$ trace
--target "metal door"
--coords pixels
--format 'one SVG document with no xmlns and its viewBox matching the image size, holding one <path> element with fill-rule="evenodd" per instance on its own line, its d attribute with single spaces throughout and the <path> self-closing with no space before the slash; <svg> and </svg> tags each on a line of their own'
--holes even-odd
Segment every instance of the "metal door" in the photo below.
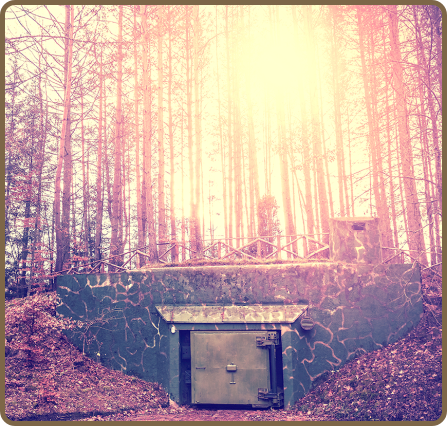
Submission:
<svg viewBox="0 0 447 426">
<path fill-rule="evenodd" d="M 269 349 L 259 343 L 267 340 L 272 333 L 261 331 L 235 331 L 231 332 L 221 331 L 191 331 L 191 396 L 193 404 L 249 404 L 259 406 L 271 406 L 270 401 L 257 398 L 261 390 L 269 391 L 270 387 Z"/>
</svg>

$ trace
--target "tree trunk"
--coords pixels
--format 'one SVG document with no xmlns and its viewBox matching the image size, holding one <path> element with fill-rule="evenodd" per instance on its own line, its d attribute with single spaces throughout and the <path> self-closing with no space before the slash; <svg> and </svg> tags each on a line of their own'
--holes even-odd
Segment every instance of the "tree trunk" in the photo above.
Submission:
<svg viewBox="0 0 447 426">
<path fill-rule="evenodd" d="M 287 155 L 288 149 L 286 136 L 285 113 L 284 111 L 285 107 L 284 97 L 285 95 L 281 89 L 279 89 L 276 97 L 277 115 L 278 128 L 279 150 L 280 167 L 281 187 L 282 199 L 284 211 L 284 216 L 285 230 L 287 237 L 287 242 L 289 242 L 291 236 L 295 235 L 295 227 L 293 217 L 291 197 L 290 187 L 289 170 Z M 279 13 L 279 8 L 276 4 L 276 35 L 278 43 L 280 38 Z M 292 247 L 293 251 L 297 253 L 297 243 L 295 242 Z"/>
<path fill-rule="evenodd" d="M 117 95 L 116 118 L 116 122 L 114 144 L 114 167 L 113 190 L 111 229 L 111 242 L 110 253 L 113 258 L 111 262 L 119 266 L 122 260 L 117 256 L 121 253 L 122 243 L 118 236 L 121 209 L 120 208 L 120 195 L 122 187 L 121 174 L 122 138 L 122 109 L 121 105 L 122 97 L 122 33 L 123 11 L 123 6 L 119 5 L 118 37 L 117 65 L 118 69 L 117 74 Z M 110 272 L 114 272 L 115 269 L 112 267 Z"/>
<path fill-rule="evenodd" d="M 165 194 L 164 181 L 164 170 L 165 166 L 164 161 L 164 143 L 163 100 L 163 58 L 162 54 L 163 42 L 162 24 L 163 18 L 163 13 L 162 6 L 158 6 L 157 17 L 158 24 L 157 27 L 158 55 L 158 161 L 158 225 L 158 235 L 159 243 L 165 242 L 167 233 L 166 230 Z"/>
<path fill-rule="evenodd" d="M 321 232 L 320 221 L 320 204 L 318 200 L 318 189 L 317 170 L 317 166 L 316 155 L 314 151 L 313 158 L 313 175 L 314 189 L 313 194 L 314 192 L 315 206 L 315 234 L 320 234 Z"/>
<path fill-rule="evenodd" d="M 313 34 L 312 23 L 311 6 L 305 6 L 305 12 L 306 14 L 305 21 L 307 37 L 306 43 L 309 48 L 310 70 L 310 92 L 311 115 L 312 136 L 314 151 L 314 155 L 316 166 L 316 175 L 318 190 L 318 198 L 321 221 L 321 232 L 324 234 L 323 239 L 324 244 L 329 242 L 329 214 L 327 194 L 324 178 L 322 154 L 322 146 L 318 113 L 316 71 L 317 71 L 315 53 L 314 49 L 310 45 L 315 39 Z"/>
<path fill-rule="evenodd" d="M 126 184 L 127 176 L 125 162 L 126 143 L 126 139 L 125 135 L 127 134 L 126 130 L 124 126 L 125 122 L 124 116 L 122 113 L 121 123 L 120 127 L 121 153 L 122 162 L 121 163 L 121 188 L 119 202 L 119 206 L 120 212 L 119 216 L 118 239 L 120 242 L 120 253 L 123 253 L 125 251 L 125 247 L 127 240 L 127 234 L 126 230 L 130 227 L 130 224 L 127 217 L 126 206 Z M 120 262 L 124 262 L 124 258 L 120 256 Z"/>
<path fill-rule="evenodd" d="M 347 127 L 348 141 L 349 163 L 349 173 L 350 179 L 351 201 L 351 205 L 352 217 L 355 217 L 355 210 L 354 206 L 355 202 L 353 190 L 354 186 L 353 183 L 352 162 L 351 140 L 350 135 L 350 129 L 349 125 L 350 121 L 349 114 L 349 110 L 347 106 L 347 121 L 346 119 Z"/>
<path fill-rule="evenodd" d="M 34 281 L 33 269 L 36 261 L 36 249 L 41 250 L 42 244 L 42 234 L 41 230 L 42 222 L 41 216 L 42 204 L 42 184 L 43 170 L 45 155 L 46 139 L 47 135 L 46 133 L 48 122 L 48 105 L 44 116 L 42 86 L 41 75 L 39 75 L 38 82 L 39 110 L 40 121 L 39 125 L 38 146 L 36 158 L 37 160 L 37 179 L 38 183 L 36 208 L 32 246 L 32 254 L 30 272 L 30 288 L 32 288 Z M 43 274 L 43 258 L 41 253 L 37 257 L 37 265 L 36 270 L 39 275 Z M 39 69 L 41 64 L 41 58 L 43 55 L 43 42 L 41 39 L 41 54 L 39 57 Z"/>
<path fill-rule="evenodd" d="M 249 180 L 249 188 L 251 208 L 250 214 L 251 230 L 250 237 L 255 234 L 257 227 L 255 218 L 256 218 L 257 205 L 259 202 L 260 197 L 259 182 L 258 163 L 255 135 L 252 98 L 251 91 L 250 65 L 247 66 L 245 74 L 245 81 L 247 105 L 248 133 L 248 140 Z M 243 10 L 244 6 L 240 6 L 241 10 L 242 27 L 244 30 L 244 40 L 245 38 L 245 30 Z M 250 19 L 248 25 L 248 31 L 250 36 Z M 249 45 L 249 50 L 251 50 Z"/>
<path fill-rule="evenodd" d="M 442 168 L 441 164 L 442 158 L 442 154 L 439 147 L 439 138 L 437 120 L 437 115 L 435 108 L 433 97 L 433 91 L 430 64 L 427 64 L 427 60 L 425 54 L 421 36 L 420 28 L 417 21 L 417 15 L 414 10 L 416 34 L 416 40 L 422 68 L 425 74 L 425 84 L 427 88 L 427 100 L 431 123 L 432 123 L 432 128 L 433 146 L 435 154 L 436 185 L 437 191 L 437 206 L 442 206 Z M 440 83 L 442 89 L 442 79 Z M 438 98 L 441 99 L 442 95 Z"/>
<path fill-rule="evenodd" d="M 320 114 L 321 134 L 321 138 L 323 153 L 323 160 L 325 168 L 326 173 L 327 185 L 328 190 L 327 191 L 329 199 L 329 207 L 330 217 L 334 217 L 333 204 L 332 192 L 331 181 L 328 164 L 328 156 L 326 148 L 326 142 L 324 128 L 324 117 L 322 91 L 321 82 L 320 65 L 318 60 L 317 63 L 318 72 L 319 92 L 319 98 L 320 102 L 319 106 Z"/>
<path fill-rule="evenodd" d="M 362 17 L 361 6 L 357 6 L 357 15 L 359 38 L 359 46 L 362 68 L 362 74 L 365 96 L 365 101 L 368 120 L 368 139 L 371 156 L 372 167 L 373 189 L 375 197 L 377 210 L 380 210 L 381 199 L 379 190 L 376 153 L 375 146 L 375 139 L 374 127 L 372 121 L 372 111 L 370 95 L 370 89 L 371 90 L 368 79 L 368 74 L 365 56 L 364 25 L 362 22 Z"/>
<path fill-rule="evenodd" d="M 233 144 L 234 166 L 234 204 L 236 244 L 236 247 L 239 247 L 243 233 L 242 226 L 242 202 L 243 204 L 242 195 L 242 149 L 241 122 L 240 99 L 239 81 L 235 72 L 233 71 L 233 113 L 234 122 L 233 129 Z M 234 65 L 234 69 L 238 70 L 239 59 L 239 55 L 238 51 L 239 47 L 237 41 L 233 47 L 235 51 Z"/>
<path fill-rule="evenodd" d="M 72 73 L 73 39 L 74 11 L 74 6 L 66 5 L 66 19 L 65 23 L 66 37 L 66 51 L 65 80 L 64 111 L 63 115 L 61 136 L 59 148 L 58 165 L 57 164 L 55 183 L 55 200 L 54 204 L 56 236 L 56 245 L 57 249 L 55 269 L 56 273 L 64 269 L 64 263 L 68 262 L 70 245 L 69 236 L 69 221 L 70 205 L 69 200 L 71 184 L 71 158 L 70 135 L 70 120 L 69 115 L 71 96 L 71 81 Z M 64 162 L 64 187 L 62 221 L 61 218 L 61 202 L 60 198 L 61 188 L 61 170 Z M 53 281 L 53 290 L 55 290 L 56 280 Z"/>
<path fill-rule="evenodd" d="M 336 156 L 337 160 L 338 182 L 339 193 L 340 215 L 342 217 L 346 215 L 344 202 L 343 189 L 343 179 L 344 175 L 343 160 L 343 143 L 342 122 L 340 102 L 340 94 L 339 69 L 338 64 L 339 56 L 337 34 L 337 30 L 339 32 L 336 6 L 332 4 L 329 8 L 331 12 L 332 23 L 331 40 L 331 54 L 332 76 L 334 104 L 335 131 L 336 141 Z"/>
<path fill-rule="evenodd" d="M 102 151 L 103 139 L 102 135 L 103 115 L 103 89 L 102 50 L 99 70 L 99 101 L 98 146 L 96 193 L 96 208 L 95 241 L 95 260 L 101 260 L 101 242 L 102 228 L 103 206 L 104 197 L 103 196 L 103 191 L 101 183 L 102 179 Z"/>
<path fill-rule="evenodd" d="M 302 163 L 304 178 L 305 200 L 305 206 L 307 229 L 307 234 L 313 234 L 314 230 L 314 213 L 312 203 L 311 174 L 310 176 L 311 158 L 311 150 L 309 144 L 308 126 L 307 128 L 308 121 L 306 107 L 304 99 L 304 85 L 302 80 L 300 78 L 299 99 L 301 115 L 302 147 L 302 154 L 303 158 Z M 296 5 L 292 5 L 292 12 L 294 23 L 297 44 L 301 43 L 298 37 L 298 20 L 296 14 Z"/>
<path fill-rule="evenodd" d="M 70 118 L 71 101 L 68 105 L 67 126 L 65 135 L 64 154 L 63 184 L 62 201 L 62 211 L 61 226 L 64 240 L 63 247 L 63 256 L 65 267 L 68 267 L 68 264 L 70 256 L 70 205 L 73 200 L 71 191 L 73 170 L 72 159 L 71 134 L 71 116 Z M 74 14 L 74 9 L 70 12 L 70 6 L 66 6 L 66 24 L 70 18 L 71 23 L 70 13 Z M 65 55 L 65 59 L 68 67 L 69 53 L 66 48 Z M 68 86 L 68 69 L 65 76 L 66 85 Z M 71 32 L 71 28 L 66 29 L 66 36 Z M 70 43 L 70 36 L 68 40 L 66 37 L 66 44 Z"/>
<path fill-rule="evenodd" d="M 420 259 L 423 264 L 427 264 L 427 257 L 425 251 L 425 244 L 423 238 L 423 231 L 415 181 L 413 173 L 413 157 L 410 136 L 408 130 L 408 118 L 406 107 L 405 93 L 401 60 L 401 56 L 399 44 L 397 5 L 389 5 L 388 12 L 390 35 L 391 58 L 393 66 L 393 79 L 396 96 L 396 110 L 398 117 L 398 125 L 400 156 L 400 160 L 402 167 L 404 188 L 407 210 L 409 234 L 409 243 L 410 255 L 414 258 Z"/>
<path fill-rule="evenodd" d="M 187 117 L 188 139 L 188 159 L 189 173 L 190 195 L 190 216 L 189 223 L 190 253 L 190 257 L 196 257 L 195 253 L 197 249 L 195 242 L 195 230 L 196 226 L 195 219 L 194 186 L 193 154 L 192 152 L 193 146 L 192 109 L 192 80 L 191 57 L 190 25 L 190 10 L 187 4 L 185 16 L 186 20 L 185 26 L 186 36 L 186 72 L 187 82 L 186 86 L 187 94 Z"/>
<path fill-rule="evenodd" d="M 182 214 L 181 225 L 181 234 L 182 248 L 183 246 L 182 253 L 182 261 L 186 261 L 186 240 L 185 242 L 186 234 L 185 214 L 184 209 L 184 126 L 183 111 L 182 107 L 181 124 L 181 156 L 180 154 L 181 160 L 181 192 L 182 196 L 181 209 Z"/>
<path fill-rule="evenodd" d="M 220 147 L 221 158 L 222 180 L 223 195 L 224 217 L 224 235 L 226 240 L 228 237 L 228 217 L 227 213 L 228 205 L 227 207 L 226 176 L 225 150 L 223 139 L 222 119 L 221 114 L 221 104 L 220 85 L 219 72 L 218 49 L 218 41 L 217 34 L 218 36 L 217 22 L 218 18 L 217 9 L 217 4 L 216 6 L 216 67 L 216 72 L 218 100 L 218 121 L 219 125 Z"/>
<path fill-rule="evenodd" d="M 107 209 L 109 220 L 112 221 L 112 204 L 113 200 L 112 191 L 112 181 L 110 177 L 110 157 L 109 148 L 106 135 L 106 131 L 107 127 L 106 123 L 107 115 L 107 104 L 105 100 L 104 115 L 104 134 L 105 148 L 104 152 L 105 172 L 105 188 L 107 192 Z"/>
<path fill-rule="evenodd" d="M 231 93 L 230 50 L 228 22 L 229 19 L 228 14 L 228 4 L 225 7 L 226 12 L 225 17 L 225 29 L 226 47 L 227 69 L 227 86 L 228 104 L 227 109 L 228 143 L 228 180 L 229 198 L 228 221 L 228 237 L 230 240 L 230 244 L 233 237 L 233 210 L 234 206 L 233 187 L 233 142 L 231 114 L 232 110 Z"/>
<path fill-rule="evenodd" d="M 195 245 L 195 249 L 200 258 L 202 253 L 202 239 L 200 227 L 200 219 L 201 215 L 200 210 L 200 170 L 202 153 L 200 123 L 201 118 L 200 114 L 199 89 L 200 80 L 199 75 L 199 51 L 198 40 L 200 28 L 199 17 L 199 5 L 194 5 L 193 8 L 194 33 L 193 46 L 193 58 L 194 80 L 194 99 L 195 121 L 194 127 L 195 129 L 195 179 L 196 183 L 195 187 L 194 220 L 194 234 L 193 238 Z"/>
<path fill-rule="evenodd" d="M 272 172 L 271 163 L 271 150 L 272 152 L 271 143 L 271 116 L 270 99 L 267 87 L 265 87 L 264 108 L 265 134 L 264 148 L 264 152 L 265 178 L 265 194 L 271 195 L 271 176 Z"/>
<path fill-rule="evenodd" d="M 151 94 L 150 69 L 148 64 L 150 35 L 147 26 L 147 5 L 142 6 L 141 17 L 143 40 L 142 65 L 143 73 L 143 154 L 144 158 L 143 173 L 142 204 L 143 228 L 148 236 L 148 254 L 150 262 L 156 262 L 158 258 L 156 240 L 152 183 L 152 163 L 151 140 Z"/>
<path fill-rule="evenodd" d="M 19 79 L 18 68 L 17 64 L 14 63 L 12 72 L 13 76 L 12 87 L 12 97 L 10 105 L 11 112 L 9 126 L 8 124 L 9 130 L 7 136 L 5 139 L 5 147 L 8 154 L 8 164 L 6 168 L 5 191 L 5 236 L 9 234 L 10 225 L 9 224 L 9 209 L 12 203 L 10 199 L 11 183 L 13 179 L 12 172 L 12 168 L 13 144 L 16 138 L 15 132 L 16 116 L 16 102 L 18 83 L 17 79 Z"/>
<path fill-rule="evenodd" d="M 134 29 L 134 101 L 135 127 L 135 158 L 136 180 L 135 184 L 136 188 L 137 218 L 137 222 L 138 248 L 141 249 L 145 246 L 145 242 L 142 218 L 142 204 L 141 187 L 140 164 L 140 149 L 139 126 L 139 113 L 138 68 L 137 39 L 137 10 L 140 14 L 140 6 L 134 4 L 134 19 L 133 23 Z M 137 259 L 136 267 L 139 268 L 145 264 L 145 257 L 138 254 Z"/>
<path fill-rule="evenodd" d="M 28 174 L 29 178 L 27 182 L 27 195 L 25 200 L 24 223 L 24 227 L 22 236 L 22 240 L 21 265 L 21 269 L 20 274 L 21 278 L 19 283 L 18 294 L 19 297 L 26 297 L 30 290 L 27 286 L 26 277 L 27 263 L 27 259 L 29 251 L 30 251 L 28 247 L 29 243 L 29 231 L 30 227 L 29 224 L 31 216 L 31 210 L 32 186 L 33 162 L 33 157 L 31 154 L 30 158 L 29 169 Z"/>
<path fill-rule="evenodd" d="M 83 243 L 84 247 L 84 256 L 87 259 L 84 259 L 84 263 L 88 263 L 89 249 L 89 235 L 90 237 L 89 227 L 88 206 L 89 202 L 88 198 L 89 194 L 89 187 L 88 176 L 86 175 L 85 146 L 84 121 L 83 89 L 81 88 L 81 151 L 82 175 L 82 179 L 83 183 L 82 187 L 83 197 L 83 224 L 84 230 L 83 235 L 84 239 Z"/>
<path fill-rule="evenodd" d="M 436 47 L 434 55 L 436 56 L 436 66 L 437 70 L 436 77 L 438 81 L 439 87 L 439 93 L 442 94 L 442 30 L 442 12 L 439 6 L 435 4 L 423 6 L 430 18 L 431 26 L 431 30 L 432 40 L 434 37 Z M 437 98 L 439 105 L 442 113 L 442 95 Z M 438 260 L 441 262 L 441 259 Z"/>
<path fill-rule="evenodd" d="M 390 201 L 391 211 L 393 223 L 393 228 L 394 244 L 390 247 L 399 247 L 399 243 L 397 225 L 397 218 L 395 202 L 394 187 L 394 180 L 392 168 L 391 146 L 392 142 L 390 132 L 390 112 L 388 96 L 388 91 L 389 81 L 387 77 L 386 78 L 385 94 L 386 102 L 386 126 L 387 134 L 388 156 L 388 163 L 389 185 Z M 385 34 L 383 31 L 383 46 L 384 52 L 386 49 Z"/>
<path fill-rule="evenodd" d="M 429 180 L 429 164 L 430 160 L 429 155 L 428 140 L 428 132 L 425 107 L 424 102 L 424 86 L 420 68 L 424 69 L 422 62 L 423 51 L 421 50 L 420 35 L 420 31 L 418 22 L 417 9 L 416 5 L 412 5 L 418 51 L 417 60 L 418 66 L 417 71 L 420 84 L 418 85 L 419 93 L 419 101 L 420 111 L 418 115 L 421 138 L 421 154 L 424 178 L 426 211 L 427 213 L 429 230 L 430 252 L 430 261 L 431 265 L 435 265 L 437 261 L 436 245 L 434 235 L 434 226 L 433 205 L 436 201 L 431 198 L 431 190 Z"/>
<path fill-rule="evenodd" d="M 368 69 L 371 69 L 372 64 L 366 65 L 365 52 L 365 46 L 364 25 L 362 21 L 362 6 L 357 6 L 357 16 L 359 36 L 359 41 L 362 69 L 362 75 L 365 94 L 365 101 L 368 119 L 368 140 L 371 154 L 372 174 L 373 183 L 372 187 L 374 194 L 375 203 L 378 215 L 381 219 L 381 229 L 382 245 L 389 247 L 392 245 L 389 239 L 391 235 L 389 225 L 389 216 L 385 198 L 384 190 L 381 186 L 379 180 L 379 162 L 381 167 L 381 162 L 380 153 L 378 147 L 379 144 L 377 132 L 378 126 L 375 126 L 373 120 L 373 113 L 374 99 L 371 99 L 371 93 L 374 97 L 374 87 L 368 80 L 368 75 L 372 76 L 374 72 L 368 73 Z"/>
<path fill-rule="evenodd" d="M 379 189 L 380 198 L 378 208 L 382 238 L 382 246 L 387 247 L 392 247 L 392 236 L 389 211 L 385 186 L 382 159 L 383 156 L 380 138 L 380 132 L 378 106 L 379 102 L 377 98 L 378 91 L 376 74 L 377 74 L 374 48 L 375 50 L 375 40 L 373 40 L 373 32 L 370 33 L 369 46 L 370 64 L 368 68 L 371 70 L 370 75 L 371 92 L 373 133 L 374 133 L 373 142 L 373 149 L 375 152 L 376 161 L 377 163 L 376 170 L 378 174 L 377 178 Z M 384 255 L 387 256 L 392 254 L 385 250 Z"/>
<path fill-rule="evenodd" d="M 168 88 L 168 104 L 169 126 L 170 156 L 170 213 L 171 241 L 176 242 L 176 235 L 175 210 L 174 208 L 175 204 L 175 186 L 174 188 L 175 181 L 174 176 L 175 172 L 174 167 L 174 141 L 172 111 L 172 83 L 173 79 L 172 70 L 172 31 L 171 10 L 168 10 L 169 20 L 169 34 L 168 57 L 169 65 Z M 175 246 L 171 252 L 171 260 L 176 263 L 178 250 L 175 248 Z"/>
</svg>

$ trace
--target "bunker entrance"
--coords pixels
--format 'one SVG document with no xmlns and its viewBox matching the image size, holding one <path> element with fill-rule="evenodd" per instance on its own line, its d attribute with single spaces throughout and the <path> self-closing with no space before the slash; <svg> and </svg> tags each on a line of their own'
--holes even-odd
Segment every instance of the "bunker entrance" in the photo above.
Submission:
<svg viewBox="0 0 447 426">
<path fill-rule="evenodd" d="M 180 370 L 181 381 L 180 385 L 181 403 L 198 405 L 207 404 L 250 405 L 254 407 L 279 407 L 283 405 L 282 353 L 281 348 L 280 333 L 276 331 L 203 331 L 185 330 L 180 332 L 181 365 Z"/>
</svg>

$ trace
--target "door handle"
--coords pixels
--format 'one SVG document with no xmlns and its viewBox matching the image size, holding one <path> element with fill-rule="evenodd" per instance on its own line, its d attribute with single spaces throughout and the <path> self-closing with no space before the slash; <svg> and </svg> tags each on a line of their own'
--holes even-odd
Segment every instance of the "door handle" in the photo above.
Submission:
<svg viewBox="0 0 447 426">
<path fill-rule="evenodd" d="M 232 374 L 231 380 L 230 384 L 236 384 L 236 382 L 234 380 L 234 374 L 237 370 L 237 365 L 236 365 L 232 363 L 226 366 L 226 370 Z"/>
</svg>

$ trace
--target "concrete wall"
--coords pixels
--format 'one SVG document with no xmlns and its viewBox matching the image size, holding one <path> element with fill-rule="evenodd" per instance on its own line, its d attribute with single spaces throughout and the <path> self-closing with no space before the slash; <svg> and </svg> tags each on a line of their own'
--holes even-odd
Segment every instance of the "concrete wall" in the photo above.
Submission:
<svg viewBox="0 0 447 426">
<path fill-rule="evenodd" d="M 169 332 L 169 326 L 157 312 L 155 305 L 214 305 L 295 304 L 310 303 L 310 313 L 315 322 L 313 330 L 303 331 L 298 320 L 291 324 L 224 324 L 220 325 L 202 324 L 185 325 L 183 329 L 276 329 L 281 331 L 283 358 L 284 394 L 285 408 L 289 407 L 308 392 L 317 379 L 326 372 L 338 368 L 358 354 L 378 349 L 399 339 L 418 323 L 423 311 L 420 287 L 420 271 L 416 265 L 377 265 L 322 262 L 313 263 L 248 266 L 219 266 L 176 268 L 158 268 L 140 272 L 87 275 L 67 275 L 58 278 L 58 292 L 63 301 L 58 310 L 62 314 L 87 322 L 87 326 L 82 333 L 70 335 L 71 340 L 89 356 L 107 366 L 144 379 L 161 383 L 170 393 L 173 400 L 179 400 L 179 337 Z"/>
<path fill-rule="evenodd" d="M 329 222 L 329 256 L 332 261 L 337 262 L 355 263 L 378 264 L 382 263 L 382 250 L 381 245 L 380 222 L 379 218 L 359 217 L 342 217 L 338 218 L 332 218 Z"/>
</svg>

